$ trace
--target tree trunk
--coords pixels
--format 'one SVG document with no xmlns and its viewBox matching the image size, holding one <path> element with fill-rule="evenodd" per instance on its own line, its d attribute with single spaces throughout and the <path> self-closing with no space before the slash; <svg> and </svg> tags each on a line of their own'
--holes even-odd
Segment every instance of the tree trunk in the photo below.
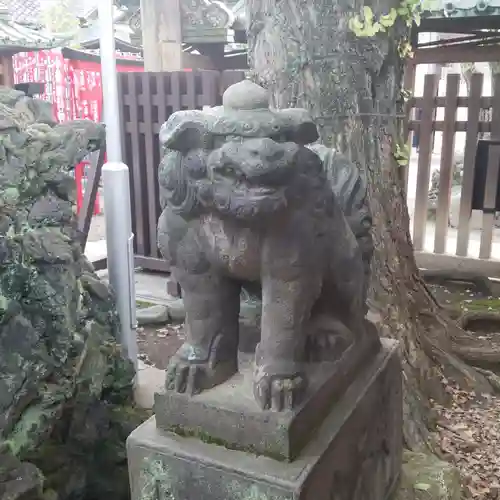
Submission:
<svg viewBox="0 0 500 500">
<path fill-rule="evenodd" d="M 401 86 L 404 62 L 398 55 L 398 43 L 407 36 L 405 24 L 401 19 L 386 33 L 380 33 L 373 37 L 358 37 L 348 28 L 348 20 L 363 9 L 362 0 L 247 0 L 249 27 L 249 57 L 255 80 L 270 89 L 275 107 L 304 107 L 310 110 L 320 128 L 322 142 L 340 150 L 352 159 L 368 177 L 370 202 L 374 219 L 373 236 L 376 250 L 372 265 L 371 308 L 377 309 L 382 333 L 400 341 L 404 371 L 405 394 L 404 399 L 405 424 L 404 435 L 407 447 L 414 449 L 430 444 L 429 431 L 432 427 L 429 398 L 446 402 L 446 394 L 440 381 L 443 374 L 467 386 L 490 390 L 487 380 L 455 356 L 454 351 L 469 352 L 468 339 L 450 320 L 428 291 L 417 269 L 409 232 L 409 219 L 400 171 L 392 154 L 395 144 L 402 139 L 402 113 Z M 377 17 L 400 5 L 398 0 L 381 0 L 371 7 Z"/>
<path fill-rule="evenodd" d="M 475 63 L 467 62 L 465 63 L 460 63 L 460 69 L 461 75 L 465 82 L 467 90 L 467 94 L 470 95 L 470 88 L 472 75 L 479 71 Z M 491 109 L 480 108 L 479 118 L 480 122 L 486 122 L 491 121 Z M 489 137 L 489 133 L 481 132 L 478 137 L 481 138 L 485 138 Z M 491 69 L 491 63 L 490 66 Z"/>
<path fill-rule="evenodd" d="M 467 88 L 467 92 L 469 95 L 470 91 L 470 85 L 472 76 L 477 70 L 475 64 L 476 63 L 472 63 L 468 62 L 470 63 L 461 63 L 460 65 L 460 69 L 463 80 L 464 79 Z"/>
</svg>

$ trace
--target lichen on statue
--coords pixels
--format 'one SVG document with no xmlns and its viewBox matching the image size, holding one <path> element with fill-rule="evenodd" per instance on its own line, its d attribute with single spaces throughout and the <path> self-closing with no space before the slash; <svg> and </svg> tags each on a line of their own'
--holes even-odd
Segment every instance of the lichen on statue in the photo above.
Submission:
<svg viewBox="0 0 500 500">
<path fill-rule="evenodd" d="M 229 88 L 223 96 L 223 106 L 200 111 L 175 112 L 162 128 L 159 135 L 166 152 L 160 167 L 161 198 L 163 211 L 159 221 L 159 248 L 183 290 L 186 313 L 187 340 L 171 361 L 167 373 L 167 389 L 194 394 L 224 382 L 237 371 L 239 301 L 241 288 L 248 284 L 260 284 L 262 301 L 261 338 L 255 353 L 254 396 L 262 409 L 280 410 L 297 408 L 307 393 L 307 366 L 314 361 L 335 361 L 360 347 L 376 350 L 379 344 L 376 332 L 365 320 L 367 269 L 372 250 L 366 243 L 362 249 L 355 238 L 366 238 L 370 216 L 366 212 L 365 194 L 355 170 L 345 169 L 344 178 L 352 183 L 341 198 L 331 186 L 335 184 L 314 148 L 304 147 L 318 139 L 317 129 L 304 109 L 269 110 L 266 90 L 248 81 L 243 81 Z"/>
</svg>

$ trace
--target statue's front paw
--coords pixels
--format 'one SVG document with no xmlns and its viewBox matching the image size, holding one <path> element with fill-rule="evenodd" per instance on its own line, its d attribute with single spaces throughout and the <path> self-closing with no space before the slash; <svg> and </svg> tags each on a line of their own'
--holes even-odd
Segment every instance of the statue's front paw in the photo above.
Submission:
<svg viewBox="0 0 500 500">
<path fill-rule="evenodd" d="M 204 390 L 203 378 L 207 378 L 205 376 L 206 367 L 204 365 L 192 364 L 190 362 L 177 358 L 173 358 L 170 362 L 166 372 L 166 379 L 165 386 L 167 390 L 175 391 L 181 393 L 186 393 L 190 395 L 194 395 Z"/>
<path fill-rule="evenodd" d="M 265 368 L 257 366 L 254 375 L 254 396 L 257 402 L 262 409 L 270 409 L 274 411 L 294 410 L 304 399 L 307 387 L 307 380 L 305 375 L 301 373 L 296 373 L 285 375 L 278 375 L 281 371 L 274 370 L 270 367 Z"/>
<path fill-rule="evenodd" d="M 237 360 L 236 356 L 227 356 L 221 359 L 219 350 L 217 349 L 220 345 L 219 339 L 216 339 L 208 356 L 200 352 L 192 346 L 185 343 L 171 360 L 166 371 L 166 379 L 165 386 L 167 390 L 174 391 L 191 395 L 197 394 L 204 390 L 209 389 L 224 382 L 237 372 Z"/>
</svg>

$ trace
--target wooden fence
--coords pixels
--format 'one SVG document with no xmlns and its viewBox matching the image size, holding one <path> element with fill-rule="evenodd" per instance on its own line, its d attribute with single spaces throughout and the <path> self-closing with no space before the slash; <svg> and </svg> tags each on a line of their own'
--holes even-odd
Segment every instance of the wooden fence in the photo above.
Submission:
<svg viewBox="0 0 500 500">
<path fill-rule="evenodd" d="M 418 151 L 413 221 L 413 242 L 419 265 L 430 268 L 458 268 L 485 273 L 491 276 L 500 275 L 500 262 L 493 261 L 492 249 L 496 213 L 498 209 L 497 188 L 499 181 L 500 147 L 495 140 L 500 139 L 500 75 L 492 81 L 492 97 L 483 96 L 483 74 L 472 75 L 466 98 L 459 95 L 460 74 L 448 74 L 446 80 L 446 94 L 438 97 L 438 76 L 433 74 L 426 75 L 423 96 L 411 100 L 412 111 L 408 129 L 418 136 Z M 460 196 L 457 228 L 450 228 L 450 207 L 455 161 L 459 150 L 463 151 L 463 171 L 459 182 Z M 439 163 L 439 179 L 435 204 L 435 221 L 429 220 L 429 189 L 435 136 L 441 133 L 441 151 L 433 156 Z M 482 229 L 472 230 L 471 225 L 472 208 L 478 208 L 478 202 L 482 209 Z M 491 140 L 486 146 L 489 151 L 485 161 L 478 154 L 478 140 L 485 137 Z M 464 132 L 464 148 L 456 145 L 457 132 Z M 456 114 L 460 108 L 466 108 L 466 118 L 459 120 Z M 433 242 L 426 237 L 433 228 L 434 232 Z M 479 252 L 471 251 L 471 237 Z M 410 199 L 413 186 L 406 187 Z M 410 162 L 410 168 L 415 169 L 415 162 Z"/>
<path fill-rule="evenodd" d="M 201 109 L 205 106 L 221 105 L 222 93 L 230 85 L 244 79 L 245 75 L 244 71 L 224 71 L 200 70 L 202 71 L 159 73 L 119 73 L 119 97 L 121 105 L 121 114 L 124 162 L 130 167 L 132 216 L 132 228 L 135 235 L 135 264 L 147 270 L 158 271 L 168 271 L 165 262 L 160 258 L 157 247 L 156 232 L 157 223 L 160 213 L 158 182 L 158 166 L 160 162 L 159 129 L 173 112 L 188 109 Z"/>
<path fill-rule="evenodd" d="M 497 187 L 499 178 L 500 147 L 491 145 L 485 170 L 486 188 L 483 201 L 482 230 L 473 232 L 470 225 L 475 179 L 476 155 L 479 138 L 486 133 L 493 139 L 500 139 L 500 76 L 493 83 L 493 97 L 483 97 L 483 74 L 472 75 L 469 96 L 460 96 L 460 75 L 450 74 L 446 80 L 446 95 L 438 97 L 438 75 L 426 75 L 423 96 L 410 100 L 408 130 L 419 139 L 418 158 L 411 161 L 409 170 L 416 170 L 415 192 L 413 215 L 413 240 L 418 262 L 423 267 L 452 267 L 485 272 L 491 276 L 500 275 L 500 264 L 492 258 Z M 124 161 L 130 167 L 131 184 L 132 220 L 135 243 L 136 265 L 152 271 L 169 271 L 157 251 L 156 227 L 160 212 L 158 184 L 158 166 L 160 162 L 159 129 L 173 112 L 185 109 L 199 109 L 220 104 L 223 91 L 230 85 L 244 78 L 244 71 L 219 71 L 203 70 L 190 72 L 152 73 L 119 73 L 119 83 Z M 456 135 L 464 135 L 463 160 L 463 171 L 460 190 L 460 203 L 457 229 L 449 227 L 450 204 L 457 146 Z M 429 189 L 435 135 L 441 136 L 441 152 L 433 156 L 438 159 L 440 174 L 435 207 L 435 220 L 429 221 Z M 470 246 L 471 234 L 480 248 L 477 255 L 471 255 Z M 431 249 L 429 243 L 429 234 L 433 229 L 434 233 Z M 467 117 L 456 117 L 459 109 Z"/>
</svg>

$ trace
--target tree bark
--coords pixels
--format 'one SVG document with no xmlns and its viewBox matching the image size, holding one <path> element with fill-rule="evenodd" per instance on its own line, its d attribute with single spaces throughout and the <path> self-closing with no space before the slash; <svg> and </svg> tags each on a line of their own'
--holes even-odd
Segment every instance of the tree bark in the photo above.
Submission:
<svg viewBox="0 0 500 500">
<path fill-rule="evenodd" d="M 479 71 L 475 63 L 467 62 L 465 63 L 460 63 L 460 69 L 461 75 L 465 82 L 467 90 L 467 94 L 470 95 L 470 88 L 472 75 Z M 487 109 L 481 108 L 480 112 L 479 117 L 480 122 L 486 122 L 491 121 L 491 109 Z M 478 138 L 486 138 L 491 134 L 483 132 L 479 134 Z M 490 63 L 490 67 L 492 70 L 493 75 L 493 70 Z"/>
<path fill-rule="evenodd" d="M 401 92 L 404 62 L 398 55 L 398 42 L 408 36 L 405 24 L 401 19 L 389 31 L 369 38 L 356 37 L 348 27 L 348 19 L 362 11 L 364 0 L 247 0 L 247 16 L 249 20 L 249 57 L 255 80 L 270 90 L 275 107 L 305 107 L 311 112 L 320 129 L 322 143 L 343 151 L 368 178 L 370 203 L 374 219 L 373 236 L 376 250 L 372 265 L 371 308 L 378 312 L 381 334 L 399 339 L 404 371 L 404 434 L 406 446 L 413 449 L 429 446 L 432 421 L 429 400 L 446 401 L 446 394 L 440 381 L 443 376 L 452 377 L 465 387 L 477 387 L 482 391 L 491 390 L 490 385 L 485 378 L 453 354 L 456 349 L 468 353 L 468 338 L 448 317 L 429 292 L 416 266 L 409 230 L 409 218 L 400 170 L 392 155 L 395 141 L 402 141 L 403 107 Z M 398 0 L 380 0 L 371 6 L 376 17 L 399 5 Z"/>
</svg>

